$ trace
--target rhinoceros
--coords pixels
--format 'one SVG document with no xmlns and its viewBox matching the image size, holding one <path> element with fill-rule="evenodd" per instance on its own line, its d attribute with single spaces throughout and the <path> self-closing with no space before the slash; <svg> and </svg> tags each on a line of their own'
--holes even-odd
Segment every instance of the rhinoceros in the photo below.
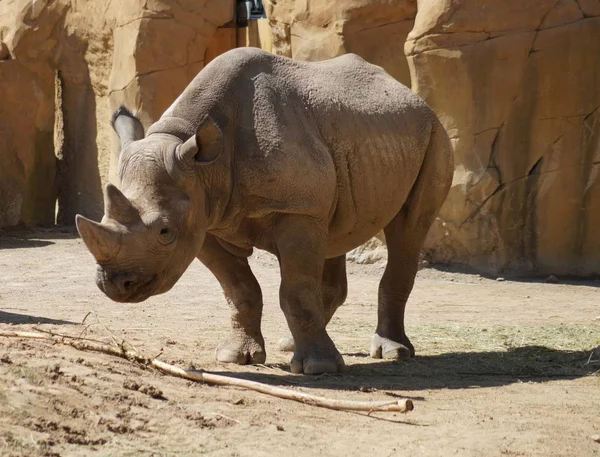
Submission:
<svg viewBox="0 0 600 457">
<path fill-rule="evenodd" d="M 122 143 L 119 164 L 120 189 L 108 183 L 104 190 L 105 214 L 100 224 L 79 215 L 75 218 L 79 234 L 97 262 L 96 284 L 110 298 L 118 302 L 138 302 L 170 290 L 196 257 L 217 277 L 231 310 L 231 334 L 216 350 L 217 361 L 242 364 L 264 363 L 266 355 L 261 323 L 263 303 L 261 289 L 247 261 L 254 247 L 274 254 L 279 262 L 281 278 L 279 300 L 293 339 L 292 373 L 314 374 L 341 371 L 345 363 L 325 328 L 347 294 L 345 254 L 384 230 L 389 259 L 379 286 L 377 327 L 371 342 L 371 357 L 401 359 L 414 356 L 414 348 L 406 334 L 404 324 L 405 305 L 413 286 L 422 245 L 451 185 L 453 173 L 452 149 L 446 131 L 426 103 L 380 68 L 351 53 L 322 62 L 298 62 L 256 49 L 242 48 L 226 52 L 208 64 L 146 133 L 140 121 L 123 106 L 113 115 L 112 124 Z"/>
</svg>

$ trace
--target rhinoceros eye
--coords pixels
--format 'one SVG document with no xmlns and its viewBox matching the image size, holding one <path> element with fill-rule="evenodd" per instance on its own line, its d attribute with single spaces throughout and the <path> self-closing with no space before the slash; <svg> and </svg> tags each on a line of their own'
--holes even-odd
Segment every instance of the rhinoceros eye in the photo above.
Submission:
<svg viewBox="0 0 600 457">
<path fill-rule="evenodd" d="M 167 226 L 163 226 L 160 230 L 159 235 L 159 239 L 162 244 L 166 245 L 170 244 L 175 240 L 176 236 L 176 230 L 173 229 Z"/>
</svg>

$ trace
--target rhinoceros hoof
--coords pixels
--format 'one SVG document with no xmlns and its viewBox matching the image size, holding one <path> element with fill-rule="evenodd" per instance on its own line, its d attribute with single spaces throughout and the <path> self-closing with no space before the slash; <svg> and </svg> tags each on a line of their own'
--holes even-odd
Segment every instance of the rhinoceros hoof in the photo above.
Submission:
<svg viewBox="0 0 600 457">
<path fill-rule="evenodd" d="M 291 373 L 299 374 L 316 375 L 326 373 L 335 373 L 343 371 L 345 368 L 344 360 L 336 349 L 335 352 L 330 355 L 315 353 L 313 354 L 309 351 L 307 355 L 303 356 L 299 354 L 295 353 L 290 364 Z"/>
<path fill-rule="evenodd" d="M 278 339 L 278 349 L 283 352 L 294 352 L 295 350 L 295 342 L 292 336 L 288 337 L 286 337 Z"/>
<path fill-rule="evenodd" d="M 219 345 L 216 351 L 216 357 L 217 361 L 227 363 L 233 363 L 242 365 L 251 364 L 263 364 L 266 359 L 266 353 L 264 349 L 261 345 L 254 341 L 248 342 L 237 342 L 229 340 Z"/>
<path fill-rule="evenodd" d="M 392 360 L 405 360 L 415 356 L 415 352 L 413 346 L 407 338 L 402 343 L 374 334 L 372 338 L 371 345 L 370 354 L 372 358 L 380 359 L 382 358 Z"/>
</svg>

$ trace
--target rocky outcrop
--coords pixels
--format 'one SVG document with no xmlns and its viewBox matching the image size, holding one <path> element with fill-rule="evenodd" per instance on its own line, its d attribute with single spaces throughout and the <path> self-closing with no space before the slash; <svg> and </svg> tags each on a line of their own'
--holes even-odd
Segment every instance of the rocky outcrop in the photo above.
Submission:
<svg viewBox="0 0 600 457">
<path fill-rule="evenodd" d="M 560 274 L 600 274 L 600 69 L 600 3 L 596 0 L 507 0 L 500 2 L 472 0 L 303 0 L 264 1 L 271 27 L 259 22 L 244 30 L 217 27 L 234 20 L 234 2 L 211 2 L 152 0 L 0 0 L 0 226 L 50 224 L 55 221 L 55 203 L 58 196 L 58 221 L 70 225 L 76 212 L 98 219 L 102 211 L 101 184 L 109 180 L 116 182 L 117 141 L 106 120 L 121 102 L 137 110 L 146 127 L 163 112 L 207 61 L 235 46 L 250 44 L 301 60 L 322 60 L 352 51 L 383 68 L 425 98 L 441 118 L 453 141 L 456 163 L 453 186 L 425 247 L 430 261 L 465 264 L 486 272 L 513 270 Z M 350 255 L 371 261 L 368 247 Z"/>
<path fill-rule="evenodd" d="M 23 222 L 29 224 L 54 224 L 54 213 L 55 161 L 53 143 L 53 126 L 52 121 L 53 111 L 49 100 L 44 100 L 44 88 L 40 88 L 34 75 L 27 69 L 9 60 L 0 61 L 0 222 L 0 226 L 13 226 Z M 53 84 L 46 88 L 50 97 L 53 92 Z M 23 91 L 16 92 L 15 87 L 20 87 Z"/>
<path fill-rule="evenodd" d="M 484 271 L 496 272 L 505 269 L 563 274 L 600 274 L 600 112 L 600 39 L 600 9 L 598 2 L 583 0 L 551 0 L 487 2 L 476 0 L 420 0 L 416 21 L 405 48 L 411 71 L 413 90 L 425 98 L 441 118 L 453 141 L 456 165 L 452 189 L 427 242 L 427 253 L 432 261 L 467 264 Z"/>
<path fill-rule="evenodd" d="M 405 84 L 410 85 L 410 76 L 404 53 L 404 44 L 407 36 L 412 28 L 417 6 L 416 0 L 341 0 L 333 2 L 328 0 L 308 0 L 304 1 L 286 0 L 280 0 L 276 2 L 264 1 L 267 14 L 271 22 L 273 39 L 273 52 L 300 60 L 324 60 L 349 52 L 356 53 L 368 61 L 381 66 L 394 77 Z"/>
<path fill-rule="evenodd" d="M 96 94 L 102 91 L 102 73 L 99 68 L 90 69 L 90 61 L 96 56 L 101 66 L 110 65 L 111 24 L 106 28 L 103 2 L 79 2 L 76 6 L 67 1 L 18 1 L 0 1 L 0 39 L 6 46 L 8 55 L 6 60 L 0 63 L 0 70 L 12 75 L 23 74 L 26 78 L 15 80 L 4 89 L 12 93 L 13 103 L 7 104 L 8 117 L 17 115 L 18 120 L 8 124 L 13 142 L 0 144 L 0 158 L 12 160 L 12 166 L 3 170 L 14 178 L 13 196 L 0 197 L 0 201 L 12 206 L 11 218 L 0 210 L 0 227 L 24 223 L 28 225 L 54 224 L 57 196 L 59 200 L 59 219 L 69 218 L 79 211 L 95 216 L 101 214 L 101 186 L 96 119 L 101 112 L 96 103 Z M 34 109 L 21 109 L 21 99 L 30 100 Z M 60 132 L 56 131 L 55 126 L 60 126 Z"/>
<path fill-rule="evenodd" d="M 143 122 L 149 124 L 161 114 L 203 66 L 205 53 L 216 27 L 233 19 L 233 2 L 197 2 L 193 0 L 133 0 L 125 2 L 106 0 L 0 0 L 0 97 L 0 226 L 52 224 L 55 219 L 55 203 L 58 196 L 58 223 L 72 224 L 76 212 L 98 219 L 102 213 L 102 183 L 115 178 L 117 144 L 108 122 L 112 110 L 124 102 L 138 111 Z"/>
</svg>

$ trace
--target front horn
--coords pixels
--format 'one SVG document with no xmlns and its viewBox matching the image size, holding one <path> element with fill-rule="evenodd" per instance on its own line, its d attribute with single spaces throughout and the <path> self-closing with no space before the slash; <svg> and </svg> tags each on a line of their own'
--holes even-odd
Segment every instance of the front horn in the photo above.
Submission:
<svg viewBox="0 0 600 457">
<path fill-rule="evenodd" d="M 77 229 L 86 246 L 98 263 L 103 263 L 112 260 L 117 254 L 121 245 L 121 234 L 115 230 L 102 224 L 95 222 L 78 214 L 75 219 Z"/>
</svg>

